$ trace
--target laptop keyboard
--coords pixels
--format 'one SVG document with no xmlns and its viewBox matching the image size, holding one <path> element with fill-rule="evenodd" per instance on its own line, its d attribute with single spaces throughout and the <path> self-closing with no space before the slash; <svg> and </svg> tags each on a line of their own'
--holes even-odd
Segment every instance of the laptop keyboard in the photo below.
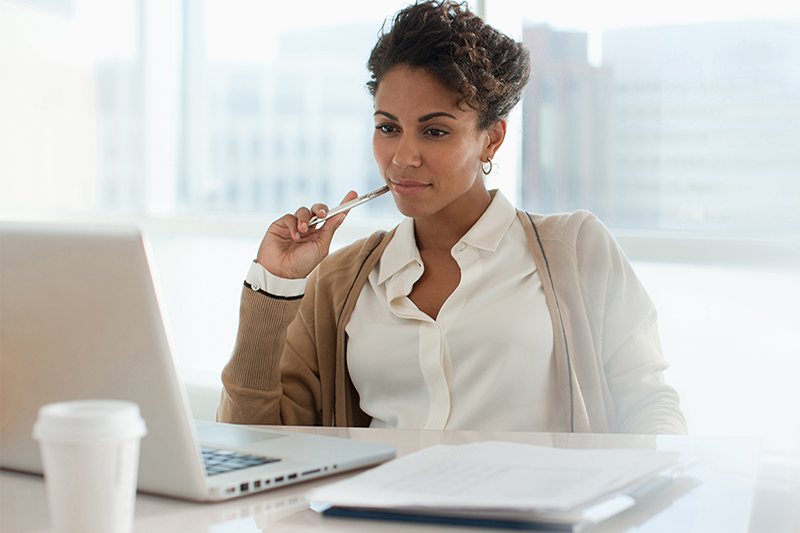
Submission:
<svg viewBox="0 0 800 533">
<path fill-rule="evenodd" d="M 207 473 L 210 476 L 261 465 L 280 461 L 280 459 L 246 454 L 228 450 L 201 447 L 201 451 Z"/>
</svg>

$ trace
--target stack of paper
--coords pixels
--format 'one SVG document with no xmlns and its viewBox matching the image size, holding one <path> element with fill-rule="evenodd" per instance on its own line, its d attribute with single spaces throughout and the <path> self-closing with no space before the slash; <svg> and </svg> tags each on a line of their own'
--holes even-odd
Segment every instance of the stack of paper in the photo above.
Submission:
<svg viewBox="0 0 800 533">
<path fill-rule="evenodd" d="M 503 442 L 480 442 L 456 446 L 434 446 L 392 461 L 349 479 L 313 490 L 307 496 L 315 509 L 329 515 L 415 520 L 480 525 L 523 527 L 546 525 L 576 531 L 583 525 L 600 522 L 634 505 L 641 494 L 675 476 L 686 467 L 679 453 L 647 450 L 592 450 L 562 449 Z"/>
</svg>

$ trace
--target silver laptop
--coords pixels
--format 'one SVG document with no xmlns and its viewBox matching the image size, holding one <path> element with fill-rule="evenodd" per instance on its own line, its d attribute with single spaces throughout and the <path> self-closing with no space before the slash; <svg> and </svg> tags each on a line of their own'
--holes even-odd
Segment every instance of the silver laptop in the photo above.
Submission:
<svg viewBox="0 0 800 533">
<path fill-rule="evenodd" d="M 21 224 L 0 224 L 0 468 L 41 474 L 38 445 L 30 435 L 40 406 L 57 401 L 87 398 L 127 399 L 139 403 L 149 433 L 142 441 L 139 478 L 139 491 L 197 501 L 222 500 L 382 462 L 395 456 L 395 447 L 377 443 L 194 420 L 170 347 L 148 259 L 148 246 L 137 229 L 124 227 Z"/>
</svg>

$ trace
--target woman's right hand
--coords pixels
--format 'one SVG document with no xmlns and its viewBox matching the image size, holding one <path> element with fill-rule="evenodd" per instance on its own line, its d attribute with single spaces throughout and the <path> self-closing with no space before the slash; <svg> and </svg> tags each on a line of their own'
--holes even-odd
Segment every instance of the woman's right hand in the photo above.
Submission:
<svg viewBox="0 0 800 533">
<path fill-rule="evenodd" d="M 288 214 L 272 223 L 261 242 L 256 261 L 273 275 L 287 279 L 299 279 L 307 277 L 316 266 L 328 255 L 332 239 L 335 232 L 345 219 L 347 213 L 341 213 L 327 220 L 319 227 L 310 227 L 308 223 L 312 216 L 324 217 L 329 210 L 325 204 L 316 204 L 310 209 L 304 207 L 297 210 L 294 215 Z M 343 199 L 342 203 L 355 199 L 358 195 L 351 190 Z"/>
</svg>

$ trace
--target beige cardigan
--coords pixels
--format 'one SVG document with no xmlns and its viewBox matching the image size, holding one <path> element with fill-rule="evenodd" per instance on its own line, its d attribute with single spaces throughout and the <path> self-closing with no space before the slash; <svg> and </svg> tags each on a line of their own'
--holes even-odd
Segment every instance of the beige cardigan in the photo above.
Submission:
<svg viewBox="0 0 800 533">
<path fill-rule="evenodd" d="M 621 250 L 603 224 L 589 212 L 544 216 L 518 212 L 542 281 L 554 331 L 554 349 L 566 427 L 576 432 L 687 433 L 676 391 L 665 383 L 662 372 L 667 366 L 663 359 L 656 324 L 656 311 Z M 392 236 L 393 232 L 379 232 L 326 257 L 309 278 L 304 296 L 293 298 L 277 297 L 245 286 L 242 294 L 239 329 L 233 353 L 222 374 L 223 390 L 217 420 L 234 423 L 345 426 L 368 426 L 371 420 L 359 407 L 359 397 L 347 373 L 345 328 L 366 280 Z"/>
</svg>

